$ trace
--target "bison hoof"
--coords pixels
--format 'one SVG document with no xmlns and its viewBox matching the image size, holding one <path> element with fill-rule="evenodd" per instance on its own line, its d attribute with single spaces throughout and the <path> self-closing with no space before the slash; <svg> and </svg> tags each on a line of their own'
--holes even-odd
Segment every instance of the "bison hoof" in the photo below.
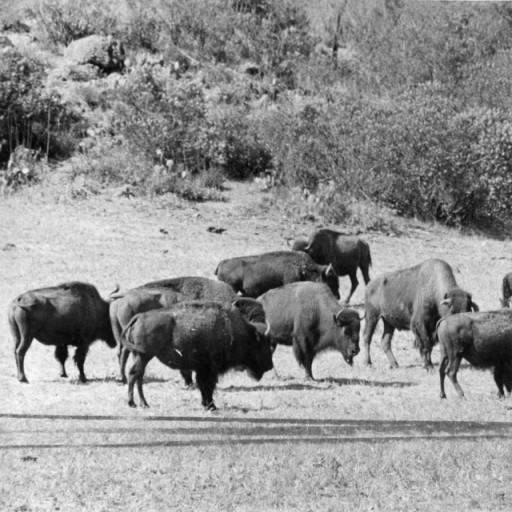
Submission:
<svg viewBox="0 0 512 512">
<path fill-rule="evenodd" d="M 65 372 L 61 372 L 63 373 L 60 373 L 60 377 L 63 378 L 67 378 L 68 376 Z"/>
<path fill-rule="evenodd" d="M 145 402 L 141 402 L 140 405 L 141 407 L 147 409 L 145 408 L 149 408 L 149 404 L 148 403 L 144 401 Z"/>
<path fill-rule="evenodd" d="M 79 378 L 79 382 L 83 384 L 86 384 L 87 382 L 87 378 L 84 376 L 80 376 Z"/>
<path fill-rule="evenodd" d="M 446 395 L 445 393 L 441 393 L 440 396 L 441 399 L 446 399 Z"/>
<path fill-rule="evenodd" d="M 127 384 L 127 380 L 126 377 L 122 376 L 120 376 L 118 380 L 120 384 L 124 385 Z"/>
<path fill-rule="evenodd" d="M 205 405 L 206 410 L 209 411 L 216 411 L 217 409 L 217 408 L 214 402 L 212 400 L 209 404 Z"/>
<path fill-rule="evenodd" d="M 128 403 L 129 407 L 136 408 L 136 405 L 133 399 L 129 400 Z"/>
<path fill-rule="evenodd" d="M 504 393 L 502 392 L 498 392 L 497 394 L 497 398 L 500 399 L 504 399 L 505 397 Z"/>
<path fill-rule="evenodd" d="M 28 381 L 26 377 L 27 376 L 22 375 L 24 376 L 18 377 L 19 382 L 24 383 L 28 383 Z"/>
</svg>

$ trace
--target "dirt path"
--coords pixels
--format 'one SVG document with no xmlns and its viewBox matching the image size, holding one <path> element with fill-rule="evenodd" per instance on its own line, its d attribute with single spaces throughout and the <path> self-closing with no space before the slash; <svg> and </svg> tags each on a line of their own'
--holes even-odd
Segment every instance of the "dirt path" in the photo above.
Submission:
<svg viewBox="0 0 512 512">
<path fill-rule="evenodd" d="M 312 444 L 359 442 L 411 441 L 423 439 L 428 440 L 474 440 L 480 438 L 512 439 L 512 422 L 428 421 L 342 420 L 328 419 L 324 420 L 295 418 L 229 418 L 225 417 L 153 416 L 142 420 L 121 416 L 95 416 L 28 414 L 1 414 L 2 426 L 0 430 L 0 450 L 14 449 L 65 448 L 123 448 L 130 447 L 209 446 L 298 442 Z"/>
</svg>

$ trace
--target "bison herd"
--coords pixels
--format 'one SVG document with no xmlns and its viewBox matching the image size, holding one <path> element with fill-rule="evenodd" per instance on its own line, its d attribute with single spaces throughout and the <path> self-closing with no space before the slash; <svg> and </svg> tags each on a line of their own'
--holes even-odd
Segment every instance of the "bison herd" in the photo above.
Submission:
<svg viewBox="0 0 512 512">
<path fill-rule="evenodd" d="M 439 259 L 430 259 L 412 267 L 387 273 L 370 280 L 371 254 L 366 241 L 326 229 L 318 229 L 306 240 L 297 240 L 290 251 L 280 251 L 222 260 L 215 270 L 216 280 L 203 277 L 180 277 L 151 282 L 126 291 L 115 290 L 104 300 L 92 284 L 73 282 L 28 291 L 15 298 L 9 306 L 8 319 L 14 342 L 18 381 L 27 382 L 24 366 L 24 357 L 34 338 L 46 345 L 55 345 L 55 356 L 60 364 L 62 377 L 66 377 L 65 363 L 68 356 L 68 346 L 76 347 L 74 357 L 81 381 L 85 383 L 84 363 L 90 344 L 101 339 L 110 347 L 118 347 L 120 381 L 128 384 L 128 404 L 135 407 L 134 388 L 136 384 L 141 406 L 148 406 L 143 391 L 144 370 L 153 356 L 169 367 L 180 371 L 187 386 L 193 386 L 194 375 L 204 408 L 215 410 L 213 395 L 219 376 L 231 369 L 245 369 L 258 381 L 273 366 L 272 356 L 277 344 L 291 345 L 297 362 L 305 369 L 306 378 L 313 379 L 312 364 L 315 355 L 328 348 L 338 350 L 349 365 L 360 351 L 359 342 L 361 320 L 365 320 L 361 356 L 363 364 L 371 365 L 370 347 L 373 334 L 380 319 L 383 323 L 382 347 L 392 368 L 399 366 L 390 347 L 394 330 L 412 330 L 426 369 L 432 368 L 431 351 L 438 341 L 441 355 L 439 367 L 441 397 L 445 399 L 444 380 L 447 374 L 459 395 L 464 396 L 456 375 L 462 358 L 477 367 L 493 369 L 499 396 L 512 389 L 512 310 L 508 308 L 512 294 L 512 274 L 507 274 L 503 281 L 502 310 L 480 312 L 470 293 L 459 287 L 449 264 Z M 366 285 L 364 316 L 347 306 L 358 284 L 356 273 L 359 267 Z M 351 279 L 351 289 L 343 304 L 339 302 L 339 277 L 346 275 Z M 133 361 L 127 380 L 125 369 L 130 353 Z"/>
</svg>

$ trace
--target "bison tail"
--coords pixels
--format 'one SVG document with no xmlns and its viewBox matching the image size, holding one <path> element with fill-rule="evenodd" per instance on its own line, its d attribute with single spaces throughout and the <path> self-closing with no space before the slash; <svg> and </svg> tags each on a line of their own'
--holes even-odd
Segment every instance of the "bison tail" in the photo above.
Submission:
<svg viewBox="0 0 512 512">
<path fill-rule="evenodd" d="M 132 336 L 132 330 L 133 326 L 137 319 L 137 315 L 135 315 L 126 326 L 123 330 L 121 336 L 121 344 L 129 350 L 137 350 Z"/>
<path fill-rule="evenodd" d="M 14 308 L 17 307 L 13 305 L 9 308 L 8 315 L 8 322 L 12 337 L 15 343 L 16 348 L 17 347 L 21 339 L 21 335 L 19 327 L 14 314 Z"/>
</svg>

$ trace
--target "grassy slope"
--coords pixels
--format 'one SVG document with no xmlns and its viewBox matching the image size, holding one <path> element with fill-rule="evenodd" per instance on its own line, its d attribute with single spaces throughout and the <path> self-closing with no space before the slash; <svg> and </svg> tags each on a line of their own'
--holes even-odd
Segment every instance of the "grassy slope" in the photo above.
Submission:
<svg viewBox="0 0 512 512">
<path fill-rule="evenodd" d="M 512 497 L 505 483 L 510 480 L 510 440 L 466 441 L 414 441 L 377 444 L 308 445 L 289 440 L 280 445 L 247 445 L 164 448 L 71 449 L 47 450 L 40 448 L 0 451 L 3 487 L 0 509 L 54 510 L 56 506 L 92 510 L 137 510 L 144 502 L 151 511 L 178 504 L 205 509 L 210 502 L 220 509 L 267 510 L 344 509 L 405 510 L 463 506 L 470 508 L 511 508 Z M 292 222 L 267 206 L 256 186 L 233 184 L 228 202 L 193 205 L 166 199 L 151 201 L 99 197 L 73 203 L 37 188 L 0 202 L 0 312 L 16 294 L 27 289 L 73 279 L 91 281 L 105 294 L 118 282 L 125 288 L 153 279 L 188 274 L 211 276 L 220 258 L 286 247 L 286 239 L 308 233 L 314 226 Z M 398 333 L 393 343 L 401 369 L 389 371 L 376 336 L 372 350 L 375 368 L 347 367 L 338 353 L 322 354 L 313 364 L 318 383 L 307 384 L 288 347 L 279 347 L 274 358 L 279 378 L 272 371 L 256 384 L 244 374 L 232 373 L 222 377 L 216 397 L 221 417 L 367 419 L 376 421 L 373 428 L 378 435 L 383 432 L 378 420 L 395 420 L 510 421 L 510 400 L 497 401 L 491 374 L 463 367 L 459 377 L 468 399 L 457 400 L 448 382 L 448 401 L 438 400 L 438 376 L 423 371 L 409 333 Z M 126 405 L 126 389 L 113 381 L 117 371 L 115 353 L 100 342 L 93 346 L 86 362 L 89 385 L 76 384 L 76 369 L 68 362 L 71 383 L 59 378 L 52 350 L 34 341 L 25 361 L 29 385 L 18 384 L 6 322 L 2 314 L 0 342 L 0 385 L 3 391 L 0 414 L 34 414 L 119 415 L 113 424 L 130 441 L 132 421 L 157 415 L 168 417 L 175 415 L 204 417 L 197 391 L 185 391 L 177 374 L 153 360 L 147 369 L 146 395 L 152 409 L 131 411 Z M 412 223 L 402 238 L 368 233 L 374 261 L 373 275 L 415 263 L 427 257 L 441 257 L 453 264 L 459 283 L 471 291 L 483 310 L 497 306 L 501 275 L 510 270 L 511 243 L 464 236 L 452 231 Z M 14 431 L 24 426 L 25 435 L 3 433 L 1 443 L 40 444 L 65 421 L 51 421 L 50 434 L 39 433 L 33 420 L 12 419 Z M 70 442 L 85 442 L 93 437 L 88 423 L 83 433 L 69 437 Z M 206 232 L 211 225 L 228 228 L 222 236 Z M 360 304 L 365 291 L 361 285 L 353 300 Z M 38 457 L 37 461 L 22 461 L 25 454 Z M 341 281 L 342 293 L 346 293 L 348 278 Z M 154 431 L 148 431 L 148 439 L 156 439 Z"/>
</svg>

